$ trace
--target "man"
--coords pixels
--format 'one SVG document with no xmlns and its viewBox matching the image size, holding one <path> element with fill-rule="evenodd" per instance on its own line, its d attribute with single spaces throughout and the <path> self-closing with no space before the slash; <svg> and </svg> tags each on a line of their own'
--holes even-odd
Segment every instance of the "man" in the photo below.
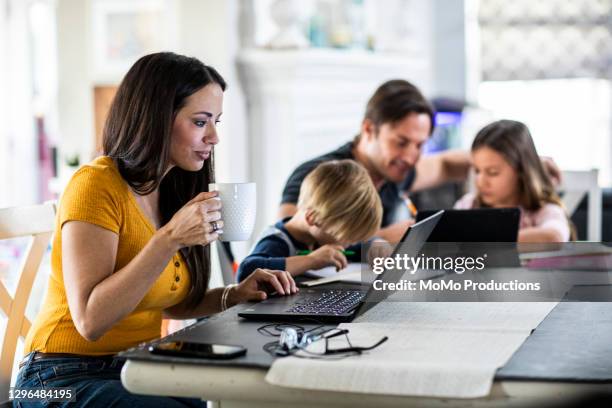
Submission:
<svg viewBox="0 0 612 408">
<path fill-rule="evenodd" d="M 412 222 L 408 220 L 393 223 L 393 216 L 397 206 L 404 205 L 401 195 L 405 192 L 412 192 L 437 186 L 446 182 L 466 180 L 470 166 L 470 157 L 467 151 L 452 150 L 420 158 L 422 149 L 434 129 L 434 111 L 432 106 L 415 86 L 404 80 L 390 80 L 379 87 L 368 102 L 360 132 L 354 140 L 329 153 L 323 155 L 302 164 L 291 174 L 284 188 L 279 214 L 281 218 L 292 216 L 297 211 L 296 204 L 301 184 L 306 175 L 320 163 L 332 160 L 353 159 L 365 167 L 380 194 L 383 206 L 383 216 L 382 227 L 376 235 L 390 242 L 397 242 Z M 554 176 L 558 177 L 558 170 L 552 161 L 544 162 Z"/>
</svg>

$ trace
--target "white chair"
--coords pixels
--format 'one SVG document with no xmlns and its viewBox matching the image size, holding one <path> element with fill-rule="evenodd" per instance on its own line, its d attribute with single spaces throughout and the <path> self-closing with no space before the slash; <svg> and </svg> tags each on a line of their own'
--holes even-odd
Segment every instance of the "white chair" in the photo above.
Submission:
<svg viewBox="0 0 612 408">
<path fill-rule="evenodd" d="M 221 242 L 217 241 L 212 243 L 210 252 L 211 258 L 211 271 L 209 285 L 210 288 L 222 287 L 234 282 L 231 262 Z"/>
<path fill-rule="evenodd" d="M 233 263 L 227 251 L 221 242 L 214 242 L 217 250 L 217 254 L 224 286 L 229 284 L 236 283 L 236 278 L 234 272 Z"/>
<path fill-rule="evenodd" d="M 0 281 L 0 309 L 7 318 L 7 325 L 2 342 L 0 354 L 0 402 L 8 397 L 15 354 L 18 338 L 26 336 L 31 325 L 25 314 L 27 303 L 35 278 L 53 232 L 56 207 L 52 201 L 41 205 L 0 209 L 0 240 L 20 237 L 31 236 L 29 245 L 21 266 L 14 296 L 11 296 L 4 283 Z"/>
<path fill-rule="evenodd" d="M 588 197 L 587 224 L 587 240 L 594 242 L 601 241 L 602 231 L 602 192 L 598 182 L 598 169 L 593 169 L 585 171 L 562 171 L 562 182 L 559 190 L 562 195 L 562 200 L 570 216 L 575 212 L 585 195 Z"/>
</svg>

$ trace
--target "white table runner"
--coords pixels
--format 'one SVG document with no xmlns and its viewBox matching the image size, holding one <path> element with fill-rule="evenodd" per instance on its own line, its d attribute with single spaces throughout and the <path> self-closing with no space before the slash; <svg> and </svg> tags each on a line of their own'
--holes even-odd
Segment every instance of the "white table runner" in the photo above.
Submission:
<svg viewBox="0 0 612 408">
<path fill-rule="evenodd" d="M 409 396 L 424 396 L 454 398 L 474 398 L 488 395 L 497 369 L 505 363 L 556 303 L 415 303 L 386 301 L 376 306 L 354 322 L 339 327 L 349 329 L 349 337 L 352 344 L 358 346 L 370 346 L 386 335 L 390 339 L 378 348 L 362 355 L 333 361 L 292 357 L 276 359 L 265 378 L 268 382 L 275 385 L 308 389 Z M 346 347 L 346 341 L 340 337 L 329 342 L 334 347 Z M 318 342 L 311 351 L 321 351 L 322 342 Z"/>
</svg>

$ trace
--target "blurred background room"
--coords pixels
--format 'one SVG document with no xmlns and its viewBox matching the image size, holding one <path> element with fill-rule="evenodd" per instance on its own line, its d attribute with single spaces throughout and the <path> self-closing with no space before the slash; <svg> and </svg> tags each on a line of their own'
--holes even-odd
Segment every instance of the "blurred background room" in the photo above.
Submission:
<svg viewBox="0 0 612 408">
<path fill-rule="evenodd" d="M 391 78 L 404 78 L 417 85 L 436 107 L 438 128 L 426 147 L 425 154 L 456 147 L 468 149 L 478 128 L 498 118 L 521 120 L 531 129 L 539 154 L 552 157 L 562 170 L 596 170 L 603 193 L 602 241 L 610 241 L 612 168 L 612 0 L 312 0 L 0 0 L 0 207 L 20 206 L 58 199 L 73 171 L 99 154 L 103 124 L 114 93 L 127 69 L 143 54 L 165 50 L 194 56 L 218 69 L 228 82 L 219 145 L 215 148 L 217 182 L 256 181 L 258 186 L 258 217 L 254 236 L 275 220 L 284 182 L 299 163 L 340 146 L 358 133 L 366 101 L 380 83 Z M 452 185 L 414 197 L 421 209 L 455 201 L 465 186 Z M 17 241 L 0 244 L 0 277 L 8 277 L 24 246 Z M 573 215 L 581 238 L 585 239 L 586 200 Z M 252 242 L 231 244 L 238 261 L 245 256 Z"/>
</svg>

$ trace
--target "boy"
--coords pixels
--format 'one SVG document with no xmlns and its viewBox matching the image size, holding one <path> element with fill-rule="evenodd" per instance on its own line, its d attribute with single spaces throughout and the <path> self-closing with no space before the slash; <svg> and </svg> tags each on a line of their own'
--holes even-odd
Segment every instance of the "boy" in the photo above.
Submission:
<svg viewBox="0 0 612 408">
<path fill-rule="evenodd" d="M 238 280 L 242 281 L 257 268 L 285 270 L 296 276 L 308 270 L 318 269 L 328 266 L 335 266 L 337 270 L 345 268 L 348 262 L 343 250 L 348 245 L 368 240 L 380 227 L 382 216 L 382 207 L 379 196 L 366 170 L 353 160 L 342 160 L 322 163 L 307 176 L 301 186 L 296 215 L 278 222 L 265 231 L 252 252 L 241 264 L 238 273 Z M 359 251 L 356 251 L 354 261 L 360 262 Z"/>
</svg>

